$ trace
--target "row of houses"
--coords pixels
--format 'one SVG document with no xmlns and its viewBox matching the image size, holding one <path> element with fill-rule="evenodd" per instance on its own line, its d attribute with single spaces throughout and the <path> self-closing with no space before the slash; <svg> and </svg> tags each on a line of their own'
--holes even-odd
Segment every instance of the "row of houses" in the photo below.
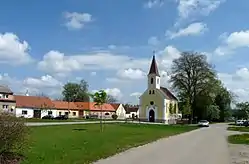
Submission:
<svg viewBox="0 0 249 164">
<path fill-rule="evenodd" d="M 32 96 L 26 95 L 15 95 L 8 87 L 4 86 L 0 86 L 0 111 L 4 111 L 12 113 L 18 117 L 33 118 L 41 118 L 47 115 L 52 115 L 55 117 L 62 115 L 66 115 L 70 118 L 80 118 L 91 117 L 100 118 L 101 116 L 106 118 L 110 118 L 114 114 L 118 115 L 118 119 L 123 119 L 131 117 L 138 116 L 138 106 L 125 106 L 122 104 L 104 104 L 100 107 L 95 105 L 95 102 L 74 102 L 58 101 L 54 101 L 47 97 Z"/>
</svg>

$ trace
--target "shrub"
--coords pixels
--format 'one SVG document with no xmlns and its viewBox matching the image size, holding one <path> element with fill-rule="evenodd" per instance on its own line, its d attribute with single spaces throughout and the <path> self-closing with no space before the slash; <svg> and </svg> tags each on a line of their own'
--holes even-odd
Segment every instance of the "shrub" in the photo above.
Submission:
<svg viewBox="0 0 249 164">
<path fill-rule="evenodd" d="M 118 117 L 118 115 L 117 114 L 113 114 L 112 117 L 115 121 Z"/>
<path fill-rule="evenodd" d="M 23 152 L 27 144 L 27 140 L 28 132 L 27 126 L 25 126 L 25 122 L 24 119 L 18 118 L 16 118 L 13 114 L 5 113 L 7 112 L 4 112 L 0 113 L 0 163 L 8 163 L 6 162 L 8 158 L 20 158 L 16 155 Z"/>
</svg>

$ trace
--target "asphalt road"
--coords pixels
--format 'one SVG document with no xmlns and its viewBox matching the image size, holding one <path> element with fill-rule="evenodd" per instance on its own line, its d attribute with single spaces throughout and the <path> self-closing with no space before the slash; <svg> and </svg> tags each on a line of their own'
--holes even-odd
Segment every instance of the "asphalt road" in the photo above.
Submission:
<svg viewBox="0 0 249 164">
<path fill-rule="evenodd" d="M 122 153 L 116 155 L 112 157 L 95 162 L 95 164 L 139 164 L 137 163 L 146 164 L 229 164 L 229 153 L 227 141 L 226 142 L 227 133 L 226 129 L 227 125 L 225 124 L 214 124 L 207 128 L 202 128 L 197 130 L 163 139 L 157 141 L 146 145 L 135 148 L 130 149 Z"/>
</svg>

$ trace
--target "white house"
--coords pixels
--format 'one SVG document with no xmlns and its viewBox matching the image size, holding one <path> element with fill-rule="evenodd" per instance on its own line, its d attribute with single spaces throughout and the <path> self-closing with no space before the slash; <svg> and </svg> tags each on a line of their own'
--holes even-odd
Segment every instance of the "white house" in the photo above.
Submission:
<svg viewBox="0 0 249 164">
<path fill-rule="evenodd" d="M 111 104 L 115 110 L 116 111 L 116 115 L 119 117 L 116 119 L 125 119 L 126 117 L 126 111 L 123 105 L 124 104 Z"/>
<path fill-rule="evenodd" d="M 15 95 L 16 105 L 16 107 L 14 112 L 17 117 L 32 118 L 41 118 L 44 116 L 49 115 L 53 115 L 55 118 L 57 115 L 57 111 L 54 107 L 54 105 L 50 99 L 46 97 L 30 96 L 19 95 Z"/>
<path fill-rule="evenodd" d="M 129 106 L 125 106 L 126 114 L 126 118 L 138 118 L 139 116 L 139 106 L 135 105 L 131 105 Z"/>
</svg>

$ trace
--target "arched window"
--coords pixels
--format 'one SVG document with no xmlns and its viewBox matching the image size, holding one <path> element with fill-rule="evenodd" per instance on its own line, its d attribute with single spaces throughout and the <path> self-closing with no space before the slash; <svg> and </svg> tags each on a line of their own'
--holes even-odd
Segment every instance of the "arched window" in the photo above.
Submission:
<svg viewBox="0 0 249 164">
<path fill-rule="evenodd" d="M 151 84 L 153 84 L 153 78 L 151 78 Z"/>
<path fill-rule="evenodd" d="M 159 79 L 157 79 L 157 84 L 159 84 Z"/>
<path fill-rule="evenodd" d="M 149 94 L 151 94 L 151 90 L 149 90 Z"/>
<path fill-rule="evenodd" d="M 154 90 L 153 89 L 152 94 L 155 94 Z"/>
</svg>

